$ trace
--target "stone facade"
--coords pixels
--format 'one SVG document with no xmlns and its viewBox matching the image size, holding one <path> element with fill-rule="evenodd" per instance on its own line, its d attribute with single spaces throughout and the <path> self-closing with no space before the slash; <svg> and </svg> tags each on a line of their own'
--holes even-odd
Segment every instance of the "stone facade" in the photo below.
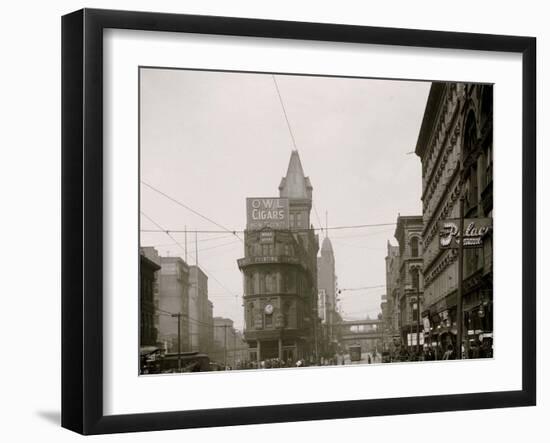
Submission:
<svg viewBox="0 0 550 443">
<path fill-rule="evenodd" d="M 392 246 L 388 240 L 387 245 L 387 254 L 385 258 L 386 270 L 386 291 L 388 326 L 388 334 L 392 337 L 399 334 L 399 300 L 400 288 L 399 284 L 400 268 L 399 246 Z"/>
<path fill-rule="evenodd" d="M 492 127 L 493 89 L 492 85 L 452 83 L 433 83 L 430 92 L 415 152 L 420 157 L 422 165 L 423 189 L 422 196 L 424 228 L 422 232 L 425 288 L 425 316 L 430 323 L 431 341 L 442 346 L 450 344 L 456 345 L 456 300 L 458 280 L 457 249 L 440 249 L 438 237 L 438 221 L 459 217 L 459 199 L 462 192 L 465 199 L 465 218 L 492 218 Z M 474 335 L 483 339 L 492 336 L 492 237 L 484 239 L 483 249 L 466 249 L 464 255 L 464 270 L 463 291 L 465 329 L 472 340 Z"/>
<path fill-rule="evenodd" d="M 398 312 L 398 324 L 401 337 L 401 343 L 408 347 L 416 347 L 417 343 L 423 343 L 422 323 L 420 319 L 423 303 L 424 284 L 422 274 L 423 263 L 422 254 L 422 244 L 423 216 L 398 216 L 395 237 L 399 245 L 399 267 L 398 296 L 395 301 Z"/>
</svg>

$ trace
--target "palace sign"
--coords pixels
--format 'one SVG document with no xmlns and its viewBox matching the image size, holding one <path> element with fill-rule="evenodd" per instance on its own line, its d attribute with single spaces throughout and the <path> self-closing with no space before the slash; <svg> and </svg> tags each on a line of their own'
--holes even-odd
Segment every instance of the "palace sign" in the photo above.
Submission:
<svg viewBox="0 0 550 443">
<path fill-rule="evenodd" d="M 439 222 L 439 239 L 440 249 L 457 249 L 463 236 L 463 248 L 482 248 L 485 236 L 492 230 L 492 218 L 472 218 L 470 219 L 464 219 L 464 232 L 462 237 L 459 233 L 459 219 L 454 219 L 444 220 Z"/>
<path fill-rule="evenodd" d="M 274 229 L 289 229 L 289 205 L 288 198 L 247 198 L 247 229 L 252 230 L 259 230 L 266 227 Z"/>
</svg>

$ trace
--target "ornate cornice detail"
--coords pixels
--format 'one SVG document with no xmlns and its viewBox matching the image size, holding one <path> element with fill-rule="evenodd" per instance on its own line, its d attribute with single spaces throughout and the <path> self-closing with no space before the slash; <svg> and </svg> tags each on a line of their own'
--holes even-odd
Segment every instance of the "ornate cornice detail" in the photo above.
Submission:
<svg viewBox="0 0 550 443">
<path fill-rule="evenodd" d="M 424 210 L 425 212 L 430 202 L 439 185 L 441 177 L 444 175 L 447 163 L 455 148 L 461 132 L 461 124 L 457 123 L 445 149 L 442 152 L 437 161 L 438 165 L 437 169 L 434 169 L 429 179 L 427 180 L 423 194 L 421 198 L 424 203 Z"/>
<path fill-rule="evenodd" d="M 447 219 L 450 214 L 455 203 L 459 199 L 461 188 L 462 188 L 460 178 L 454 187 L 442 208 L 437 217 L 436 218 L 435 213 L 425 225 L 424 240 L 424 247 L 430 244 L 433 239 L 435 235 L 438 235 L 438 226 L 437 222 L 443 219 Z M 453 177 L 458 171 L 458 165 L 453 173 Z"/>
<path fill-rule="evenodd" d="M 453 263 L 457 260 L 458 254 L 456 250 L 452 249 L 441 259 L 437 265 L 431 268 L 430 272 L 424 274 L 424 286 L 427 286 Z"/>
</svg>

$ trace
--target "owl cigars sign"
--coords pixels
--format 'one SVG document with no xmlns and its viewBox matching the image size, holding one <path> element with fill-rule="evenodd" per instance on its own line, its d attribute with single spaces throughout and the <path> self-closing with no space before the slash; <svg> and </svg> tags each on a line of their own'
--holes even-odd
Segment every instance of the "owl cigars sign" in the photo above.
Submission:
<svg viewBox="0 0 550 443">
<path fill-rule="evenodd" d="M 274 229 L 289 229 L 289 203 L 287 198 L 247 198 L 246 202 L 247 206 L 247 229 L 252 230 L 259 230 L 266 227 Z"/>
<path fill-rule="evenodd" d="M 440 249 L 451 249 L 458 248 L 462 237 L 463 237 L 463 248 L 479 248 L 483 247 L 483 243 L 486 236 L 492 229 L 492 218 L 472 218 L 470 219 L 464 219 L 464 231 L 462 236 L 459 234 L 459 219 L 454 219 L 444 220 L 439 222 L 439 239 Z"/>
</svg>

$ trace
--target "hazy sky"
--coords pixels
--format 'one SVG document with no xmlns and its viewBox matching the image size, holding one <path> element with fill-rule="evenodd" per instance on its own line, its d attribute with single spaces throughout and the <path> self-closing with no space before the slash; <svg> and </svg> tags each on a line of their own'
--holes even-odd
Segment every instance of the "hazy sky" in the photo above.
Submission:
<svg viewBox="0 0 550 443">
<path fill-rule="evenodd" d="M 280 180 L 285 174 L 293 145 L 272 75 L 151 69 L 141 69 L 141 180 L 151 185 L 229 229 L 242 230 L 246 223 L 245 197 L 277 197 Z M 277 81 L 305 172 L 313 185 L 313 198 L 320 220 L 312 210 L 311 221 L 316 228 L 325 224 L 325 211 L 328 211 L 329 227 L 381 223 L 395 223 L 398 213 L 405 215 L 421 214 L 421 166 L 419 158 L 410 152 L 414 150 L 430 86 L 429 82 L 417 82 L 276 75 Z M 385 284 L 386 241 L 396 242 L 393 236 L 395 226 L 329 231 L 335 254 L 339 288 L 353 288 Z M 209 277 L 209 297 L 214 304 L 214 315 L 232 318 L 239 329 L 243 326 L 242 297 L 242 279 L 236 260 L 244 256 L 243 243 L 230 233 L 198 234 L 198 262 Z M 141 189 L 141 211 L 165 229 L 220 230 L 215 226 L 143 185 Z M 340 305 L 345 318 L 360 318 L 377 316 L 384 288 L 342 293 Z M 141 233 L 141 244 L 155 246 L 161 255 L 184 256 L 184 252 L 166 233 Z M 188 263 L 195 264 L 195 234 L 188 234 Z M 142 214 L 141 229 L 157 229 L 153 223 Z M 184 246 L 184 234 L 173 233 L 179 243 Z"/>
</svg>

